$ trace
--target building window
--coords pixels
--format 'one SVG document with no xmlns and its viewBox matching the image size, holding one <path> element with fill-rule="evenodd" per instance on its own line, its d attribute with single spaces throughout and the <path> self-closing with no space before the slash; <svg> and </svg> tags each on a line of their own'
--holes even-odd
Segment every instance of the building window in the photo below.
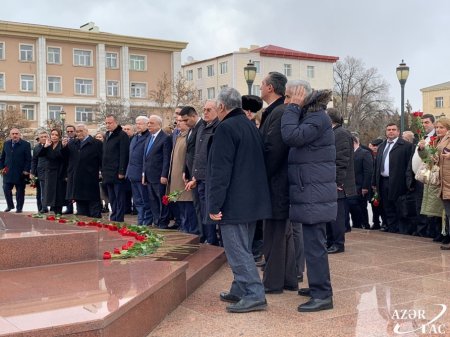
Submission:
<svg viewBox="0 0 450 337">
<path fill-rule="evenodd" d="M 284 74 L 286 77 L 290 77 L 292 74 L 292 65 L 290 64 L 284 64 Z"/>
<path fill-rule="evenodd" d="M 207 98 L 210 99 L 214 99 L 215 97 L 215 88 L 213 87 L 209 88 L 207 88 Z"/>
<path fill-rule="evenodd" d="M 106 55 L 106 68 L 109 68 L 114 69 L 118 68 L 118 55 L 117 53 L 107 52 Z"/>
<path fill-rule="evenodd" d="M 47 50 L 47 63 L 52 64 L 61 64 L 61 48 L 57 47 L 48 47 Z"/>
<path fill-rule="evenodd" d="M 214 65 L 208 65 L 207 68 L 207 76 L 210 77 L 214 76 L 215 75 L 214 70 Z"/>
<path fill-rule="evenodd" d="M 84 66 L 89 67 L 87 66 L 92 66 L 92 51 L 88 50 L 74 49 L 73 54 L 74 52 L 73 58 L 74 58 L 73 62 L 75 66 Z"/>
<path fill-rule="evenodd" d="M 202 77 L 202 68 L 197 68 L 197 75 L 198 79 L 201 79 Z"/>
<path fill-rule="evenodd" d="M 227 66 L 228 62 L 226 61 L 224 62 L 219 63 L 219 66 L 220 74 L 225 74 L 229 71 L 227 71 Z"/>
<path fill-rule="evenodd" d="M 201 101 L 203 99 L 202 95 L 203 97 L 202 92 L 202 90 L 198 90 L 197 93 L 198 99 Z"/>
<path fill-rule="evenodd" d="M 193 79 L 193 70 L 187 70 L 186 73 L 186 78 L 188 81 L 192 81 Z"/>
<path fill-rule="evenodd" d="M 23 117 L 28 120 L 34 120 L 35 110 L 35 105 L 33 104 L 23 104 L 22 106 L 21 104 L 21 109 Z"/>
<path fill-rule="evenodd" d="M 251 91 L 253 95 L 260 96 L 261 93 L 260 89 L 260 85 L 252 85 L 252 87 Z"/>
<path fill-rule="evenodd" d="M 145 98 L 146 96 L 147 89 L 146 88 L 146 84 L 144 83 L 131 83 L 130 97 L 135 98 Z"/>
<path fill-rule="evenodd" d="M 307 77 L 310 78 L 314 78 L 315 76 L 314 71 L 314 69 L 315 71 L 314 66 L 307 66 Z"/>
<path fill-rule="evenodd" d="M 0 73 L 0 90 L 5 90 L 5 75 L 4 73 Z"/>
<path fill-rule="evenodd" d="M 130 70 L 137 71 L 145 71 L 146 69 L 145 64 L 146 66 L 146 57 L 142 55 L 130 55 Z"/>
<path fill-rule="evenodd" d="M 6 59 L 5 58 L 5 44 L 4 42 L 0 42 L 0 60 Z"/>
<path fill-rule="evenodd" d="M 47 91 L 50 93 L 60 93 L 62 92 L 61 87 L 61 77 L 51 76 L 49 76 L 48 79 L 48 86 Z"/>
<path fill-rule="evenodd" d="M 114 97 L 119 97 L 119 82 L 117 81 L 107 81 L 107 96 Z"/>
<path fill-rule="evenodd" d="M 34 75 L 21 75 L 21 91 L 33 92 L 34 90 Z"/>
<path fill-rule="evenodd" d="M 253 61 L 254 65 L 256 68 L 256 73 L 260 73 L 261 69 L 260 68 L 260 61 Z"/>
<path fill-rule="evenodd" d="M 78 95 L 93 95 L 93 80 L 85 79 L 75 79 L 75 93 Z"/>
<path fill-rule="evenodd" d="M 435 107 L 438 108 L 443 108 L 444 106 L 444 104 L 443 97 L 435 97 Z"/>
<path fill-rule="evenodd" d="M 33 45 L 21 44 L 20 47 L 20 61 L 32 62 L 33 60 L 33 51 L 34 47 Z"/>
<path fill-rule="evenodd" d="M 7 105 L 6 103 L 0 103 L 0 112 L 3 113 L 6 111 Z"/>
<path fill-rule="evenodd" d="M 76 110 L 76 122 L 87 122 L 89 123 L 93 121 L 93 112 L 92 108 L 88 107 L 76 107 L 75 112 Z"/>
<path fill-rule="evenodd" d="M 62 106 L 58 105 L 49 105 L 48 108 L 48 119 L 51 120 L 59 121 L 60 119 L 60 113 L 62 109 Z"/>
</svg>

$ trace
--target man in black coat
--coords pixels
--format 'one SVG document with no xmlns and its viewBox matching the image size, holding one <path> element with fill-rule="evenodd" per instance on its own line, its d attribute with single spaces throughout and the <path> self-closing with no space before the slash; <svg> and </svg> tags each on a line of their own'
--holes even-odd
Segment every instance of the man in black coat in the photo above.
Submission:
<svg viewBox="0 0 450 337">
<path fill-rule="evenodd" d="M 327 223 L 327 238 L 328 254 L 340 253 L 345 251 L 345 243 L 346 221 L 348 217 L 348 198 L 356 195 L 354 167 L 354 153 L 352 137 L 349 131 L 342 126 L 343 122 L 342 116 L 337 109 L 329 108 L 327 112 L 332 124 L 335 136 L 336 156 L 336 179 L 338 198 L 338 211 L 336 220 Z"/>
<path fill-rule="evenodd" d="M 76 140 L 76 130 L 74 125 L 67 125 L 66 128 L 66 134 L 68 143 L 70 143 Z M 72 201 L 73 200 L 67 200 L 66 205 L 66 210 L 62 213 L 65 214 L 73 214 L 74 212 L 74 205 Z M 63 137 L 64 139 L 64 134 Z"/>
<path fill-rule="evenodd" d="M 129 158 L 129 138 L 117 121 L 114 115 L 108 115 L 105 120 L 106 129 L 107 129 L 103 146 L 102 173 L 103 185 L 107 188 L 108 196 L 111 206 L 110 221 L 124 222 L 126 196 L 126 186 L 125 176 Z"/>
<path fill-rule="evenodd" d="M 43 194 L 45 182 L 45 171 L 47 163 L 46 157 L 39 156 L 39 153 L 46 142 L 49 136 L 47 131 L 42 131 L 36 139 L 39 143 L 33 148 L 32 163 L 31 162 L 30 179 L 37 178 L 36 189 L 36 196 L 38 212 L 43 213 L 48 213 L 48 208 L 43 206 Z"/>
<path fill-rule="evenodd" d="M 204 114 L 204 119 L 205 124 L 203 128 L 200 126 L 197 134 L 197 138 L 195 146 L 195 156 L 192 170 L 193 172 L 191 179 L 186 185 L 187 190 L 195 189 L 197 191 L 200 203 L 202 235 L 201 241 L 213 245 L 219 245 L 219 243 L 216 228 L 216 224 L 210 224 L 205 221 L 207 217 L 206 210 L 206 173 L 208 153 L 211 146 L 215 130 L 219 123 L 216 110 L 216 104 L 215 100 L 207 100 L 203 108 Z"/>
<path fill-rule="evenodd" d="M 282 293 L 283 289 L 297 291 L 298 287 L 297 275 L 302 275 L 303 270 L 297 270 L 296 255 L 292 226 L 289 220 L 289 192 L 288 169 L 288 159 L 289 147 L 283 142 L 281 134 L 281 120 L 284 110 L 284 96 L 286 88 L 287 79 L 283 74 L 276 72 L 270 72 L 263 80 L 261 86 L 261 97 L 268 105 L 262 115 L 260 130 L 264 146 L 264 156 L 272 206 L 272 218 L 264 220 L 263 251 L 266 263 L 264 270 L 263 281 L 266 293 Z"/>
<path fill-rule="evenodd" d="M 193 180 L 194 172 L 194 163 L 196 151 L 196 145 L 198 142 L 198 136 L 202 131 L 205 125 L 205 123 L 192 106 L 184 106 L 178 114 L 190 129 L 187 136 L 186 145 L 186 163 L 183 176 L 186 185 Z M 200 197 L 197 189 L 193 187 L 192 191 L 193 201 L 197 217 L 198 231 L 203 237 L 203 229 L 201 225 L 203 223 L 201 213 L 201 208 Z"/>
<path fill-rule="evenodd" d="M 16 187 L 16 213 L 22 213 L 25 196 L 25 182 L 29 175 L 31 164 L 31 147 L 30 143 L 22 139 L 20 132 L 17 128 L 10 129 L 10 140 L 8 140 L 4 143 L 2 152 L 0 158 L 0 170 L 4 170 L 3 181 L 3 188 L 5 197 L 7 204 L 7 208 L 3 211 L 8 212 L 15 208 L 12 196 L 12 189 Z"/>
<path fill-rule="evenodd" d="M 387 139 L 379 146 L 375 166 L 375 171 L 372 180 L 372 187 L 379 193 L 380 199 L 385 215 L 388 227 L 384 230 L 395 233 L 399 232 L 406 235 L 408 231 L 408 225 L 398 212 L 397 201 L 400 197 L 408 192 L 406 174 L 408 166 L 414 152 L 414 145 L 398 137 L 400 133 L 398 126 L 394 123 L 389 123 L 386 127 L 386 135 Z"/>
<path fill-rule="evenodd" d="M 251 248 L 256 220 L 270 218 L 271 212 L 269 191 L 264 163 L 263 146 L 260 135 L 254 124 L 248 120 L 241 108 L 242 104 L 241 96 L 237 90 L 232 88 L 225 88 L 219 94 L 217 101 L 217 109 L 218 117 L 221 122 L 216 129 L 208 159 L 207 192 L 208 212 L 210 219 L 220 224 L 222 239 L 226 255 L 234 276 L 230 291 L 220 293 L 220 300 L 233 303 L 226 308 L 228 312 L 240 313 L 266 309 L 267 305 L 263 286 L 254 261 Z"/>
<path fill-rule="evenodd" d="M 348 198 L 349 210 L 352 218 L 353 228 L 360 228 L 369 229 L 370 227 L 368 217 L 367 204 L 373 171 L 373 161 L 371 153 L 367 150 L 361 147 L 358 136 L 352 135 L 354 147 L 354 167 L 355 175 L 356 195 Z"/>
<path fill-rule="evenodd" d="M 168 228 L 169 221 L 168 216 L 168 207 L 162 203 L 162 197 L 164 196 L 168 182 L 168 179 L 172 146 L 171 136 L 167 135 L 162 129 L 162 118 L 156 115 L 149 116 L 148 129 L 150 133 L 144 147 L 144 154 L 142 183 L 147 186 L 148 193 L 153 220 L 154 225 L 160 228 L 164 229 Z"/>
<path fill-rule="evenodd" d="M 87 127 L 83 124 L 76 125 L 76 140 L 69 142 L 63 138 L 63 152 L 67 153 L 68 159 L 66 200 L 75 200 L 77 204 L 77 215 L 83 215 L 95 218 L 101 218 L 101 206 L 99 184 L 99 173 L 101 169 L 102 157 L 102 142 L 90 136 Z"/>
</svg>

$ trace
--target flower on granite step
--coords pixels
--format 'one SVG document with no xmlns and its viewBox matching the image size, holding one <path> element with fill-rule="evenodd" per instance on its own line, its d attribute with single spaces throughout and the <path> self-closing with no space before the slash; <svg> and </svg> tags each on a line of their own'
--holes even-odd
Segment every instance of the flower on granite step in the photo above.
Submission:
<svg viewBox="0 0 450 337">
<path fill-rule="evenodd" d="M 108 251 L 107 251 L 103 253 L 103 259 L 108 260 L 106 259 L 111 259 L 112 257 L 111 253 Z"/>
<path fill-rule="evenodd" d="M 119 248 L 114 248 L 114 254 L 120 254 L 120 252 L 121 252 Z"/>
</svg>

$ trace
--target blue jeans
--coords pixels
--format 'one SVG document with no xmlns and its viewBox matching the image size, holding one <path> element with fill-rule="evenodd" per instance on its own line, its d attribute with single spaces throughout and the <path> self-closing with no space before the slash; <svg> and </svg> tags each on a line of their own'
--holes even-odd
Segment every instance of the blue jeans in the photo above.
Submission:
<svg viewBox="0 0 450 337">
<path fill-rule="evenodd" d="M 138 214 L 137 215 L 137 221 L 138 225 L 147 225 L 147 226 L 152 224 L 152 215 L 150 207 L 150 203 L 148 193 L 146 186 L 142 185 L 141 181 L 131 181 L 131 186 L 133 202 Z"/>
<path fill-rule="evenodd" d="M 249 224 L 246 223 L 242 224 L 220 224 L 223 243 L 228 262 L 232 270 L 234 277 L 231 287 L 230 293 L 241 298 L 258 301 L 264 301 L 265 297 L 265 291 L 254 261 L 251 247 L 252 245 L 255 223 Z"/>
</svg>

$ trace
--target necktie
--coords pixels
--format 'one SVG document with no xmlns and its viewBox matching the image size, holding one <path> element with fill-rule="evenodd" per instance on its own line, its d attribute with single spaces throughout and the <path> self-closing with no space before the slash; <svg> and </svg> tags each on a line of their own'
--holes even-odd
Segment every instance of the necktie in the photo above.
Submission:
<svg viewBox="0 0 450 337">
<path fill-rule="evenodd" d="M 155 137 L 156 136 L 152 135 L 150 140 L 147 146 L 146 150 L 146 154 L 147 156 L 150 151 L 154 141 Z"/>
<path fill-rule="evenodd" d="M 381 171 L 384 172 L 384 169 L 386 158 L 388 155 L 391 147 L 393 143 L 393 141 L 388 141 L 386 148 L 383 153 L 382 158 L 381 167 Z"/>
</svg>

